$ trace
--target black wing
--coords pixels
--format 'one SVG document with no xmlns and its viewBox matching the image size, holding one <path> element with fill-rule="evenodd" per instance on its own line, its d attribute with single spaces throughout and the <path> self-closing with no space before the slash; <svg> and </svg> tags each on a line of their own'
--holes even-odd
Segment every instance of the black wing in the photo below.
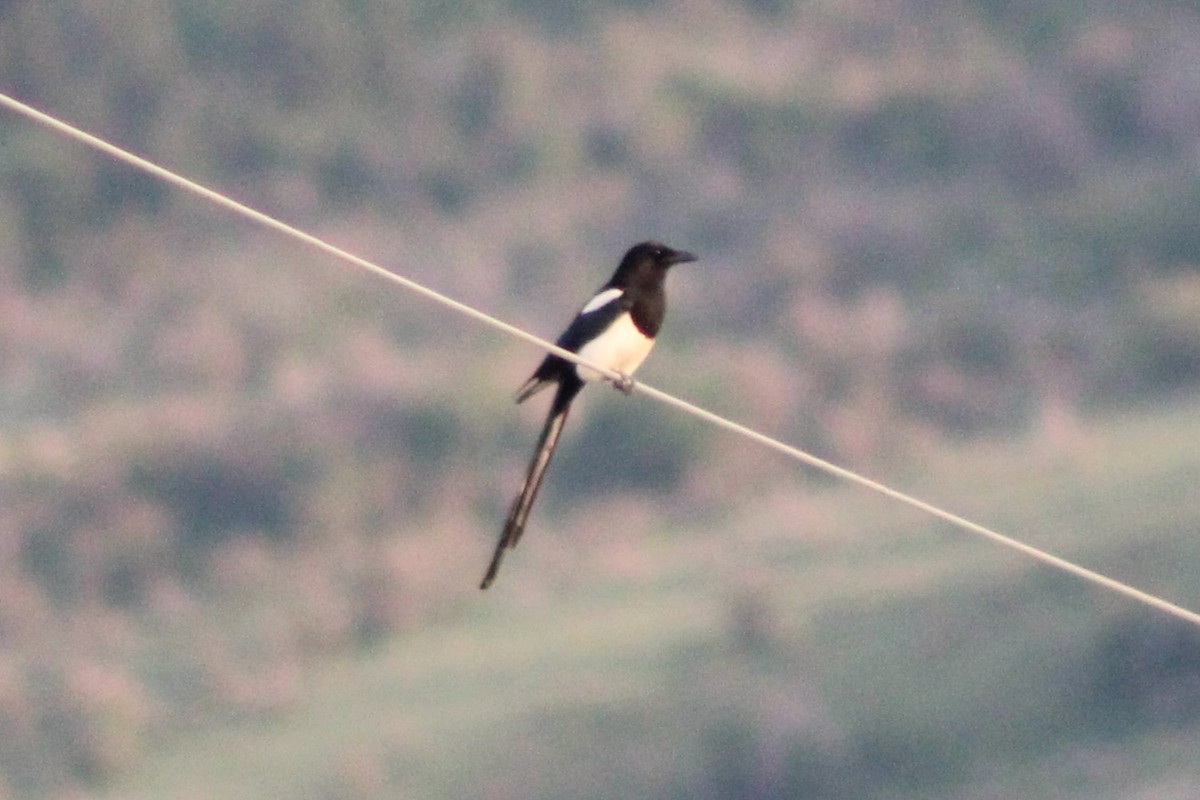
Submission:
<svg viewBox="0 0 1200 800">
<path fill-rule="evenodd" d="M 629 310 L 630 304 L 623 293 L 606 303 L 579 313 L 556 341 L 557 345 L 572 352 L 577 352 L 586 344 L 602 332 L 624 312 Z M 518 403 L 538 391 L 550 382 L 561 380 L 566 375 L 574 376 L 574 364 L 550 353 L 518 393 Z"/>
<path fill-rule="evenodd" d="M 587 343 L 596 337 L 615 321 L 622 313 L 629 310 L 629 305 L 626 301 L 626 293 L 621 293 L 599 306 L 578 314 L 556 342 L 559 346 L 572 352 L 577 352 Z"/>
</svg>

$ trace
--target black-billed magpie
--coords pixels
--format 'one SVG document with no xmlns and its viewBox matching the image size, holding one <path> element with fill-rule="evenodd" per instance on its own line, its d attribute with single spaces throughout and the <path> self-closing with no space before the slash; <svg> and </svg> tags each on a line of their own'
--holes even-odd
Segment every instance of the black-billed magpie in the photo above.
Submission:
<svg viewBox="0 0 1200 800">
<path fill-rule="evenodd" d="M 598 366 L 605 367 L 624 376 L 615 386 L 627 393 L 633 389 L 630 377 L 649 353 L 665 316 L 666 305 L 664 283 L 667 270 L 673 265 L 696 260 L 695 255 L 654 242 L 643 242 L 632 247 L 625 255 L 614 274 L 584 306 L 555 343 Z M 516 395 L 516 402 L 520 403 L 552 384 L 558 384 L 556 392 L 520 491 L 512 504 L 494 554 L 480 587 L 486 590 L 494 580 L 505 551 L 516 547 L 573 401 L 587 381 L 605 379 L 603 374 L 549 353 Z"/>
</svg>

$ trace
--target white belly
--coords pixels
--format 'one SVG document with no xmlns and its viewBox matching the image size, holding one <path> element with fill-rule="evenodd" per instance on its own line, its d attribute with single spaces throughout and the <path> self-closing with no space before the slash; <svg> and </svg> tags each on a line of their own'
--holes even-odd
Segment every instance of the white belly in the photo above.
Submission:
<svg viewBox="0 0 1200 800">
<path fill-rule="evenodd" d="M 578 351 L 579 356 L 591 362 L 625 374 L 630 375 L 639 367 L 651 350 L 654 340 L 645 336 L 637 329 L 628 313 L 623 313 L 606 332 L 587 344 Z M 577 375 L 583 380 L 588 381 L 604 379 L 606 377 L 593 370 L 580 366 L 576 366 Z"/>
</svg>

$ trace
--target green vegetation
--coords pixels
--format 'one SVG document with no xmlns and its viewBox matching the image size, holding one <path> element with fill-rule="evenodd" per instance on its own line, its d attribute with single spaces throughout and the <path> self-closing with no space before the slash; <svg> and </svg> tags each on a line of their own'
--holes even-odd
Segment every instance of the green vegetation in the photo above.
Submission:
<svg viewBox="0 0 1200 800">
<path fill-rule="evenodd" d="M 1192 628 L 847 487 L 810 493 L 811 522 L 794 523 L 758 508 L 709 525 L 644 539 L 616 533 L 585 547 L 600 564 L 612 549 L 644 550 L 634 576 L 613 569 L 554 581 L 553 602 L 532 601 L 547 583 L 535 549 L 523 552 L 497 593 L 469 598 L 452 619 L 403 635 L 355 659 L 339 658 L 311 672 L 306 698 L 288 711 L 168 742 L 105 795 L 127 799 L 216 795 L 236 800 L 301 795 L 326 797 L 739 797 L 906 798 L 1004 796 L 1122 798 L 1155 786 L 1192 786 L 1200 775 L 1192 750 L 1200 701 L 1195 680 L 1200 638 Z M 1088 431 L 1096 461 L 1075 466 L 1030 464 L 1026 440 L 941 453 L 940 467 L 920 481 L 922 494 L 971 503 L 970 512 L 1040 544 L 1195 606 L 1200 600 L 1191 566 L 1200 555 L 1193 527 L 1200 501 L 1192 487 L 1200 456 L 1179 432 L 1198 434 L 1195 404 L 1145 417 L 1116 419 Z M 1119 468 L 1105 456 L 1131 453 Z"/>
<path fill-rule="evenodd" d="M 247 790 L 285 773 L 333 797 L 412 791 L 561 797 L 572 784 L 593 795 L 770 796 L 820 787 L 852 796 L 1009 788 L 1068 783 L 1059 760 L 1104 764 L 1079 781 L 1113 786 L 1180 772 L 1171 756 L 1195 724 L 1195 661 L 1187 635 L 979 544 L 948 542 L 917 519 L 782 469 L 776 459 L 645 403 L 591 390 L 573 420 L 529 536 L 494 597 L 473 590 L 541 411 L 509 403 L 538 354 L 176 192 L 7 113 L 0 136 L 0 796 L 52 798 L 140 779 L 178 742 L 177 774 L 224 775 Z M 510 321 L 551 336 L 629 243 L 652 235 L 699 252 L 703 261 L 672 278 L 670 324 L 640 377 L 851 466 L 910 485 L 963 511 L 1186 601 L 1196 555 L 1192 394 L 1200 382 L 1200 189 L 1200 14 L 1181 2 L 792 2 L 788 0 L 437 0 L 268 3 L 180 0 L 0 2 L 0 89 Z M 1098 425 L 1092 420 L 1175 402 L 1183 409 Z M 489 649 L 509 654 L 499 677 L 483 670 Z M 481 670 L 459 674 L 449 666 L 461 651 Z M 253 775 L 223 772 L 220 759 L 236 756 Z M 388 681 L 411 673 L 418 700 Z M 379 734 L 356 751 L 350 730 Z M 511 724 L 531 746 L 511 752 Z"/>
</svg>

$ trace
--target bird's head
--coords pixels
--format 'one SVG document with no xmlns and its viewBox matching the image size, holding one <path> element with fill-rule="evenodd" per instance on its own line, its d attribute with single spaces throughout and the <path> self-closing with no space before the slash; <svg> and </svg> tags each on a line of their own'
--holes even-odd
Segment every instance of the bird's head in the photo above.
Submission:
<svg viewBox="0 0 1200 800">
<path fill-rule="evenodd" d="M 658 274 L 660 276 L 670 267 L 677 264 L 695 261 L 697 257 L 690 252 L 674 249 L 658 242 L 648 241 L 633 246 L 625 255 L 618 270 L 618 275 L 624 275 L 631 278 L 636 275 Z"/>
<path fill-rule="evenodd" d="M 665 268 L 681 263 L 696 261 L 697 257 L 692 253 L 680 250 L 676 250 L 658 242 L 649 241 L 638 244 L 629 250 L 625 259 L 646 260 L 660 267 Z"/>
</svg>

